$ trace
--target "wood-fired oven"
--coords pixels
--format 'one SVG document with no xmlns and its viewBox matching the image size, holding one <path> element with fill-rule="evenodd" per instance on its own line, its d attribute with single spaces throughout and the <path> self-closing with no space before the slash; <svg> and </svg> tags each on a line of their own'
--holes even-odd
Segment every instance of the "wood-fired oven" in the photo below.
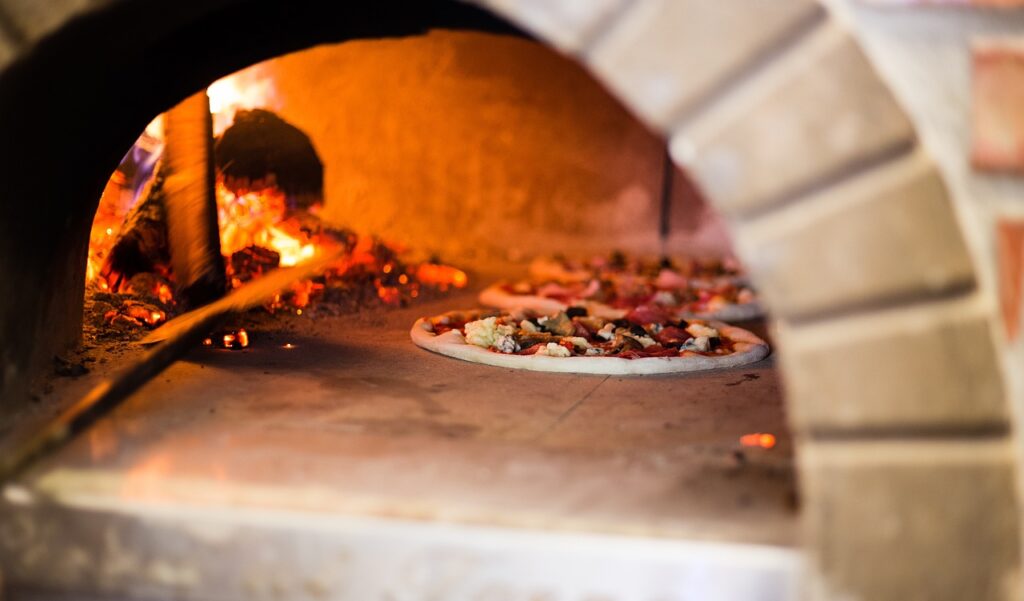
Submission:
<svg viewBox="0 0 1024 601">
<path fill-rule="evenodd" d="M 976 272 L 972 234 L 961 231 L 959 193 L 918 138 L 927 107 L 879 80 L 873 64 L 891 50 L 867 34 L 870 59 L 849 32 L 870 28 L 879 8 L 809 0 L 532 2 L 282 2 L 271 0 L 56 2 L 52 5 L 0 0 L 0 276 L 0 448 L 8 471 L 0 504 L 0 594 L 15 599 L 615 599 L 964 598 L 1001 598 L 1015 587 L 1019 557 L 1007 397 L 985 271 Z M 594 258 L 615 263 L 642 256 L 659 265 L 740 265 L 769 313 L 738 324 L 770 342 L 772 355 L 746 366 L 675 375 L 632 376 L 544 373 L 469 363 L 425 351 L 408 339 L 416 318 L 479 305 L 479 291 L 496 282 L 523 279 L 537 259 Z M 210 315 L 221 299 L 333 253 L 333 267 L 306 273 L 237 310 Z M 899 567 L 901 557 L 952 545 L 993 559 L 946 563 L 922 585 L 918 566 Z M 150 347 L 139 342 L 161 325 L 193 310 L 205 316 Z"/>
</svg>

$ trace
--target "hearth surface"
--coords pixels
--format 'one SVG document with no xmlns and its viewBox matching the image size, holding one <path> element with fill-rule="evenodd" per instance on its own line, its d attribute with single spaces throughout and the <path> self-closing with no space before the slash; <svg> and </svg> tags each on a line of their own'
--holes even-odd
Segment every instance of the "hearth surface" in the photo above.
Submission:
<svg viewBox="0 0 1024 601">
<path fill-rule="evenodd" d="M 445 591 L 438 598 L 475 599 L 482 590 L 505 586 L 523 600 L 553 590 L 627 597 L 702 590 L 719 599 L 785 599 L 794 595 L 800 564 L 795 546 L 796 514 L 791 440 L 786 431 L 777 376 L 771 359 L 732 370 L 650 378 L 583 376 L 515 371 L 461 362 L 424 351 L 410 343 L 408 329 L 417 317 L 475 305 L 475 292 L 399 310 L 373 310 L 333 318 L 278 317 L 250 329 L 252 345 L 243 351 L 197 348 L 67 447 L 37 464 L 0 498 L 0 561 L 16 591 L 62 590 L 76 597 L 89 592 L 232 599 L 279 598 L 281 590 L 316 599 L 310 590 L 328 590 L 342 598 L 418 598 L 435 583 Z M 79 379 L 56 379 L 51 392 L 2 444 L 6 449 L 28 425 L 83 393 L 117 362 L 138 352 L 121 346 L 111 354 L 101 347 L 89 353 L 113 358 Z M 741 435 L 769 431 L 778 441 L 771 450 L 742 447 Z M 477 567 L 449 581 L 456 559 Z M 445 581 L 421 583 L 420 572 Z"/>
<path fill-rule="evenodd" d="M 776 374 L 769 359 L 747 367 L 691 375 L 644 378 L 563 375 L 516 371 L 466 363 L 430 353 L 411 345 L 407 330 L 416 317 L 474 304 L 469 293 L 407 309 L 371 312 L 317 320 L 289 319 L 274 330 L 254 331 L 252 346 L 244 352 L 199 348 L 142 389 L 112 415 L 26 476 L 28 487 L 60 498 L 81 496 L 120 503 L 231 506 L 718 541 L 793 545 L 795 507 L 790 440 L 785 431 Z M 779 442 L 772 450 L 742 448 L 738 438 L 749 432 L 774 432 Z"/>
</svg>

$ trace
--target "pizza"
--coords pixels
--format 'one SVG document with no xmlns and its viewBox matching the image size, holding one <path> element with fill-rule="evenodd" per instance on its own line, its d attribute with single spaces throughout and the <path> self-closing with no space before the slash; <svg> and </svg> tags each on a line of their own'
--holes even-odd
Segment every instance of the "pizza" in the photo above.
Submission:
<svg viewBox="0 0 1024 601">
<path fill-rule="evenodd" d="M 562 283 L 580 282 L 612 274 L 629 274 L 653 277 L 666 270 L 691 281 L 702 281 L 710 283 L 741 283 L 747 280 L 740 263 L 731 257 L 716 258 L 702 257 L 669 258 L 664 256 L 656 260 L 629 256 L 619 251 L 615 251 L 606 256 L 596 256 L 586 260 L 570 259 L 561 256 L 549 257 L 539 257 L 530 262 L 529 273 L 531 278 L 538 281 L 550 281 Z"/>
<path fill-rule="evenodd" d="M 644 305 L 630 310 L 621 318 L 611 319 L 589 314 L 585 309 L 577 307 L 546 314 L 529 311 L 501 311 L 480 309 L 450 312 L 417 320 L 409 333 L 414 343 L 427 350 L 467 361 L 508 368 L 539 371 L 615 375 L 642 375 L 680 373 L 738 366 L 758 361 L 769 354 L 767 343 L 749 331 L 712 320 L 690 319 L 680 320 L 660 307 Z"/>
<path fill-rule="evenodd" d="M 496 283 L 482 291 L 479 298 L 481 304 L 504 309 L 524 308 L 543 313 L 564 311 L 571 307 L 583 307 L 591 314 L 612 319 L 621 318 L 632 308 L 643 305 L 659 305 L 679 318 L 692 317 L 730 321 L 752 320 L 764 314 L 753 290 L 745 284 L 721 280 L 690 279 L 668 269 L 663 269 L 654 277 L 622 272 L 613 272 L 574 281 L 533 283 L 529 281 Z"/>
</svg>

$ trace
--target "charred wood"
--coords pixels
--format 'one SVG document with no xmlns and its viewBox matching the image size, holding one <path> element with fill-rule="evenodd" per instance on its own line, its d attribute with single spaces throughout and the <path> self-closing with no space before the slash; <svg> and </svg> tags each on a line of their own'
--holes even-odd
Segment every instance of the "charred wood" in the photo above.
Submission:
<svg viewBox="0 0 1024 601">
<path fill-rule="evenodd" d="M 167 112 L 165 116 L 164 193 L 170 255 L 176 286 L 181 299 L 190 307 L 200 306 L 223 296 L 226 289 L 224 262 L 221 254 L 217 214 L 213 157 L 212 122 L 207 94 L 202 92 L 187 99 Z"/>
<path fill-rule="evenodd" d="M 233 124 L 218 138 L 215 149 L 217 167 L 223 175 L 225 186 L 236 193 L 276 186 L 288 196 L 291 209 L 305 209 L 323 199 L 323 167 L 310 139 L 305 133 L 272 112 L 262 109 L 237 111 Z"/>
<path fill-rule="evenodd" d="M 106 279 L 112 290 L 118 291 L 135 275 L 146 273 L 168 274 L 170 261 L 164 200 L 163 179 L 159 172 L 140 191 L 140 200 L 129 213 L 101 271 L 102 276 Z"/>
</svg>

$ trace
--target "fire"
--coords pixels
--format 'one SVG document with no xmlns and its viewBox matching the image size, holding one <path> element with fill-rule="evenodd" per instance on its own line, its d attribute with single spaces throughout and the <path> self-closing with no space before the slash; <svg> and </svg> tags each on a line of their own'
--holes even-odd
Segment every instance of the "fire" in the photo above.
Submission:
<svg viewBox="0 0 1024 601">
<path fill-rule="evenodd" d="M 99 273 L 107 254 L 115 242 L 124 218 L 133 203 L 126 200 L 124 192 L 126 178 L 120 171 L 116 171 L 108 182 L 101 197 L 90 233 L 90 242 L 86 273 L 87 282 L 94 280 Z"/>
<path fill-rule="evenodd" d="M 740 444 L 746 447 L 757 447 L 765 449 L 772 449 L 776 444 L 777 440 L 774 434 L 768 433 L 751 433 L 740 436 Z"/>
<path fill-rule="evenodd" d="M 228 349 L 237 350 L 245 348 L 249 346 L 249 339 L 247 331 L 242 328 L 237 330 L 223 334 L 222 339 L 222 347 Z"/>
<path fill-rule="evenodd" d="M 232 192 L 220 181 L 216 188 L 222 254 L 229 256 L 248 247 L 254 246 L 273 250 L 279 253 L 279 266 L 293 266 L 309 260 L 316 254 L 316 246 L 301 229 L 297 222 L 286 218 L 287 200 L 282 192 L 276 188 L 270 188 L 238 194 Z"/>
<path fill-rule="evenodd" d="M 449 285 L 459 288 L 465 287 L 468 282 L 468 277 L 466 273 L 460 270 L 450 266 L 434 263 L 424 263 L 419 266 L 416 273 L 416 279 L 425 284 L 432 284 L 437 285 L 443 289 Z"/>
<path fill-rule="evenodd" d="M 207 92 L 213 117 L 213 131 L 215 136 L 219 135 L 233 123 L 235 113 L 241 109 L 266 108 L 274 108 L 277 103 L 273 81 L 263 73 L 258 65 L 216 81 L 208 87 Z"/>
<path fill-rule="evenodd" d="M 343 247 L 349 251 L 322 277 L 293 284 L 265 308 L 271 311 L 286 309 L 302 316 L 303 309 L 320 298 L 363 299 L 359 287 L 367 287 L 384 305 L 397 306 L 421 296 L 427 288 L 440 291 L 467 286 L 467 273 L 439 262 L 409 263 L 399 258 L 407 250 L 398 244 L 386 243 L 371 236 L 332 228 L 317 218 L 318 205 L 295 210 L 295 201 L 274 185 L 272 176 L 267 187 L 242 189 L 218 175 L 215 190 L 221 245 L 231 286 L 236 288 L 272 269 L 297 265 L 314 258 L 323 249 Z M 151 327 L 169 319 L 164 309 L 174 310 L 173 275 L 167 266 L 157 265 L 149 278 L 127 277 L 114 271 L 109 261 L 130 210 L 141 200 L 140 193 L 163 149 L 163 117 L 156 118 L 126 157 L 124 167 L 113 174 L 102 196 L 91 231 L 86 277 L 99 292 L 144 296 L 146 305 L 125 304 L 109 317 Z M 232 124 L 239 109 L 277 108 L 273 81 L 255 67 L 214 82 L 207 90 L 214 122 L 214 135 L 219 135 Z M 228 348 L 243 348 L 249 344 L 246 331 L 224 331 L 203 344 Z"/>
<path fill-rule="evenodd" d="M 248 333 L 243 327 L 236 330 L 224 330 L 212 337 L 205 338 L 202 342 L 203 346 L 213 347 L 215 338 L 219 342 L 218 347 L 231 350 L 240 350 L 248 347 L 250 342 Z"/>
</svg>

